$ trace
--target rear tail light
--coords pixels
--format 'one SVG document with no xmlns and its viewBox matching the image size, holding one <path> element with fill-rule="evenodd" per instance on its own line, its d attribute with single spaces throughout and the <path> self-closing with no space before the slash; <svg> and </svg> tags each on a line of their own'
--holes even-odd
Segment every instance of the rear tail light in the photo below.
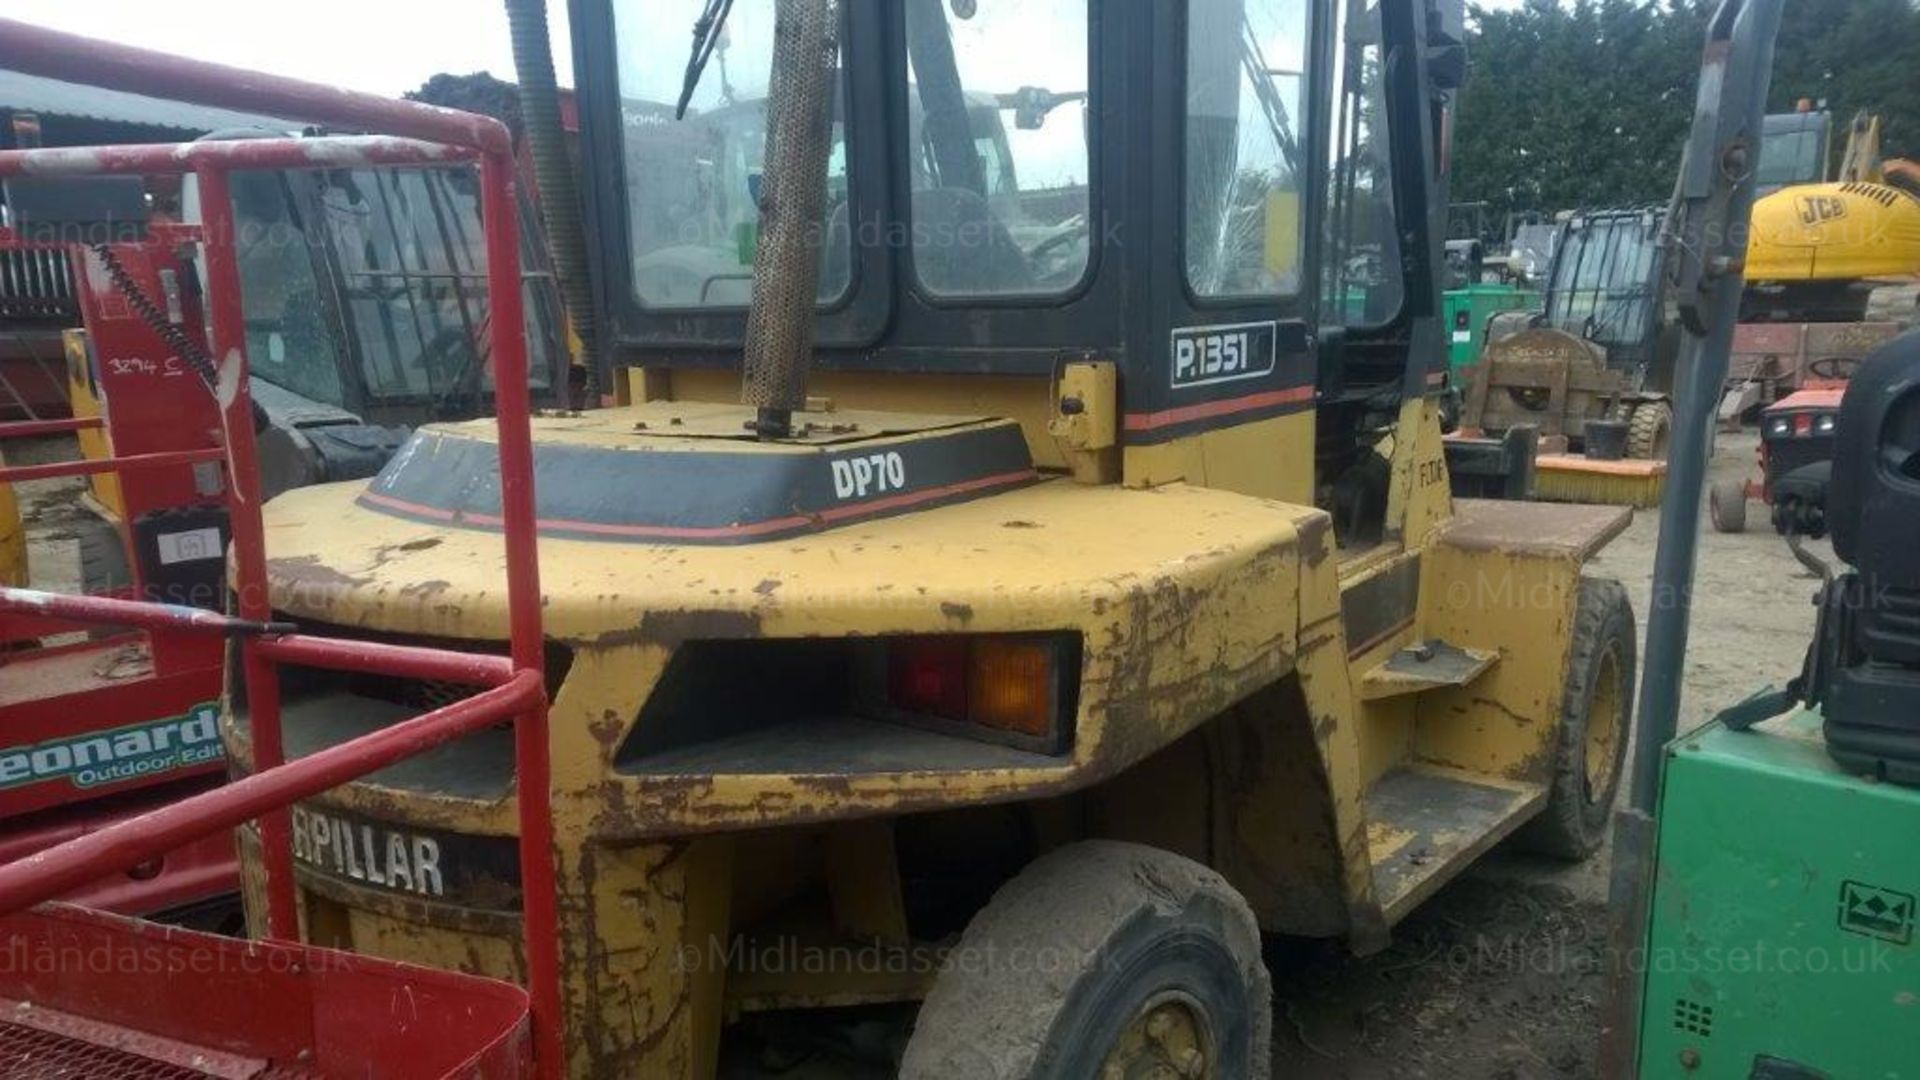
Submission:
<svg viewBox="0 0 1920 1080">
<path fill-rule="evenodd" d="M 884 700 L 874 702 L 889 718 L 1050 754 L 1062 753 L 1069 746 L 1079 670 L 1078 636 L 1068 634 L 914 636 L 888 639 L 881 643 L 885 656 Z"/>
<path fill-rule="evenodd" d="M 966 719 L 968 699 L 968 648 L 966 639 L 961 637 L 928 637 L 901 640 L 890 645 L 888 657 L 888 704 L 909 712 L 958 720 Z"/>
</svg>

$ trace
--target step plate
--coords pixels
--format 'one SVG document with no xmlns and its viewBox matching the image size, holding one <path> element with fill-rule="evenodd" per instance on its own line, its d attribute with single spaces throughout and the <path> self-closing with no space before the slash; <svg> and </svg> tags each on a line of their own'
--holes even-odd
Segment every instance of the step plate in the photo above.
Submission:
<svg viewBox="0 0 1920 1080">
<path fill-rule="evenodd" d="M 1372 701 L 1445 687 L 1465 686 L 1490 669 L 1499 659 L 1499 654 L 1493 651 L 1457 647 L 1444 642 L 1435 641 L 1419 646 L 1399 650 L 1387 660 L 1367 672 L 1360 682 L 1359 693 L 1362 700 Z"/>
<path fill-rule="evenodd" d="M 1378 781 L 1368 794 L 1368 844 L 1374 868 L 1376 895 L 1389 922 L 1396 922 L 1484 852 L 1536 813 L 1546 800 L 1546 790 L 1538 785 L 1497 782 L 1450 771 L 1423 767 L 1396 771 Z"/>
</svg>

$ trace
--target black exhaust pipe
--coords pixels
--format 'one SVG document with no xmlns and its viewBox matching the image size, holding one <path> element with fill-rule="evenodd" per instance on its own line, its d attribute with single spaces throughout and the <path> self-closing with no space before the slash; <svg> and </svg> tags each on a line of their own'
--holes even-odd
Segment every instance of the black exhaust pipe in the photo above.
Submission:
<svg viewBox="0 0 1920 1080">
<path fill-rule="evenodd" d="M 778 0 L 760 210 L 760 227 L 744 356 L 743 403 L 757 408 L 754 429 L 762 439 L 784 438 L 792 433 L 792 414 L 805 409 L 824 223 L 839 49 L 839 6 L 837 0 Z"/>
<path fill-rule="evenodd" d="M 533 161 L 541 214 L 567 317 L 581 344 L 587 379 L 585 407 L 595 406 L 602 364 L 595 304 L 579 195 L 561 118 L 546 12 L 545 0 L 506 0 L 524 132 Z"/>
</svg>

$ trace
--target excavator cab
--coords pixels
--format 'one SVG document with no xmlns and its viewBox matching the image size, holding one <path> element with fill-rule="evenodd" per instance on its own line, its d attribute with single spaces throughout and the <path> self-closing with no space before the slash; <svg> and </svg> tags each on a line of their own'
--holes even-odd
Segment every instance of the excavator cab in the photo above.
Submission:
<svg viewBox="0 0 1920 1080">
<path fill-rule="evenodd" d="M 1583 562 L 1628 523 L 1624 509 L 1453 501 L 1438 416 L 1448 354 L 1440 313 L 1446 113 L 1462 72 L 1460 9 L 1427 1 L 739 0 L 729 6 L 617 0 L 574 5 L 588 215 L 614 408 L 533 419 L 531 476 L 493 479 L 516 445 L 485 422 L 425 424 L 372 481 L 290 490 L 264 508 L 272 619 L 306 633 L 500 655 L 515 621 L 501 589 L 504 523 L 528 491 L 537 525 L 551 801 L 565 1067 L 572 1076 L 707 1076 L 824 1054 L 904 1076 L 1260 1075 L 1269 1059 L 1272 1011 L 1261 932 L 1340 938 L 1367 952 L 1427 896 L 1506 836 L 1570 859 L 1596 851 L 1617 782 L 1635 661 L 1632 617 L 1618 584 L 1582 578 Z M 296 805 L 288 851 L 257 830 L 239 834 L 251 922 L 267 924 L 266 869 L 278 854 L 296 868 L 298 925 L 310 943 L 507 978 L 537 978 L 521 928 L 524 828 L 512 733 L 490 728 Z M 445 684 L 287 667 L 271 690 L 289 755 L 322 754 L 443 704 Z M 237 774 L 257 762 L 251 671 L 231 665 L 222 739 Z M 701 49 L 687 67 L 660 58 L 693 29 Z"/>
<path fill-rule="evenodd" d="M 1831 113 L 1823 108 L 1816 109 L 1812 102 L 1803 102 L 1795 112 L 1766 115 L 1763 121 L 1760 162 L 1756 174 L 1759 195 L 1763 197 L 1784 187 L 1802 184 L 1820 183 L 1828 179 L 1832 156 L 1833 124 Z"/>
</svg>

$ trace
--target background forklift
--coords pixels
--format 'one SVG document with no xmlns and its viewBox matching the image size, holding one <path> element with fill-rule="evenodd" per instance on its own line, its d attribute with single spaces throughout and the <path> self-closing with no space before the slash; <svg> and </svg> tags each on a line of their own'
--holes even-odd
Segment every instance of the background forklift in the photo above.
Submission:
<svg viewBox="0 0 1920 1080">
<path fill-rule="evenodd" d="M 1662 206 L 1581 211 L 1565 216 L 1547 273 L 1541 310 L 1491 314 L 1473 370 L 1466 375 L 1462 427 L 1495 435 L 1524 426 L 1576 453 L 1544 452 L 1536 462 L 1538 497 L 1652 505 L 1659 503 L 1673 421 L 1672 394 L 1680 331 L 1674 300 L 1665 290 Z M 1743 325 L 1736 336 L 1724 418 L 1734 420 L 1802 383 L 1809 361 L 1851 364 L 1895 331 L 1891 324 L 1774 325 Z M 1771 239 L 1755 249 L 1756 273 L 1780 276 L 1778 244 L 1804 245 L 1806 228 L 1782 215 L 1796 191 L 1809 192 L 1826 177 L 1832 119 L 1807 101 L 1798 112 L 1767 116 L 1761 144 L 1761 192 L 1778 192 L 1756 203 L 1755 229 Z M 1866 179 L 1878 145 L 1857 132 L 1846 156 L 1852 170 L 1842 181 Z M 1779 284 L 1760 279 L 1749 286 L 1748 318 L 1777 302 L 1760 299 L 1784 292 Z M 1586 446 L 1590 423 L 1598 437 L 1591 452 Z M 1871 244 L 1884 248 L 1889 238 L 1876 233 Z"/>
<path fill-rule="evenodd" d="M 1578 211 L 1561 224 L 1539 311 L 1512 311 L 1492 316 L 1478 366 L 1468 374 L 1460 422 L 1465 430 L 1496 436 L 1527 429 L 1549 441 L 1538 459 L 1535 495 L 1546 499 L 1652 505 L 1658 502 L 1672 423 L 1671 389 L 1680 333 L 1668 298 L 1661 246 L 1663 207 Z"/>
</svg>

